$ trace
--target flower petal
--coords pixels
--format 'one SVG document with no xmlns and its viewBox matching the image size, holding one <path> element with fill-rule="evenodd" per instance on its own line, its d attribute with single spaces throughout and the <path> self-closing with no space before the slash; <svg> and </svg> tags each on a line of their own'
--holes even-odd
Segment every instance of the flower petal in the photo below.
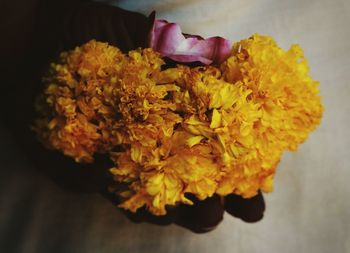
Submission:
<svg viewBox="0 0 350 253">
<path fill-rule="evenodd" d="M 231 42 L 221 37 L 212 37 L 205 39 L 197 35 L 182 34 L 179 24 L 174 23 L 170 23 L 165 20 L 159 19 L 155 19 L 155 14 L 153 11 L 150 16 L 151 22 L 153 22 L 149 37 L 148 46 L 161 54 L 162 56 L 167 57 L 177 62 L 200 62 L 206 65 L 212 64 L 219 64 L 229 57 L 231 49 Z"/>
</svg>

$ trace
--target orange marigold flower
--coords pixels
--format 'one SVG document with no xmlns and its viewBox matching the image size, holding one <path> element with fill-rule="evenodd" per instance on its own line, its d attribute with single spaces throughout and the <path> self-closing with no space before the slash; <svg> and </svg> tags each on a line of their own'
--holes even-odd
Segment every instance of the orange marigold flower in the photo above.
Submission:
<svg viewBox="0 0 350 253">
<path fill-rule="evenodd" d="M 287 51 L 280 49 L 271 37 L 255 35 L 233 45 L 230 57 L 219 66 L 203 66 L 192 68 L 182 65 L 167 69 L 159 54 L 150 49 L 138 49 L 123 55 L 119 49 L 100 42 L 92 41 L 70 52 L 62 54 L 60 62 L 52 65 L 49 75 L 44 79 L 47 86 L 37 105 L 40 116 L 36 122 L 35 128 L 41 140 L 49 147 L 60 150 L 78 162 L 92 162 L 95 152 L 108 154 L 116 166 L 110 169 L 116 183 L 127 184 L 127 189 L 113 191 L 122 199 L 121 207 L 134 212 L 143 205 L 155 215 L 166 215 L 166 206 L 180 203 L 193 204 L 184 194 L 191 193 L 201 200 L 216 194 L 223 196 L 234 193 L 247 198 L 254 196 L 260 190 L 271 191 L 276 167 L 284 150 L 294 150 L 320 122 L 323 110 L 318 92 L 318 83 L 309 76 L 307 63 L 299 46 L 294 45 Z"/>
</svg>

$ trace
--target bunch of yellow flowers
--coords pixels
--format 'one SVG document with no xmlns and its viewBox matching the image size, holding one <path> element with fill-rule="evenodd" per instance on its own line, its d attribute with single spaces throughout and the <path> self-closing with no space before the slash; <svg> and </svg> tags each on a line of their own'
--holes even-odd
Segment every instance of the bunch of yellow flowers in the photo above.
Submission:
<svg viewBox="0 0 350 253">
<path fill-rule="evenodd" d="M 300 47 L 294 44 L 288 51 L 279 48 L 272 38 L 259 35 L 254 35 L 233 45 L 230 56 L 221 65 L 192 67 L 181 65 L 168 69 L 160 55 L 149 48 L 130 51 L 126 56 L 118 48 L 93 40 L 70 52 L 61 53 L 60 62 L 51 64 L 50 72 L 45 78 L 46 88 L 36 104 L 40 115 L 35 124 L 35 129 L 43 143 L 49 147 L 58 150 L 80 162 L 93 162 L 94 153 L 104 153 L 109 155 L 115 165 L 110 171 L 117 183 L 127 186 L 122 188 L 111 188 L 121 199 L 121 207 L 134 212 L 143 205 L 154 215 L 166 215 L 166 206 L 180 203 L 193 204 L 184 194 L 191 193 L 201 200 L 216 194 L 223 196 L 233 193 L 248 198 L 253 197 L 260 190 L 271 192 L 276 167 L 284 150 L 295 150 L 319 123 L 323 112 L 318 89 L 318 82 L 310 77 L 307 62 Z"/>
</svg>

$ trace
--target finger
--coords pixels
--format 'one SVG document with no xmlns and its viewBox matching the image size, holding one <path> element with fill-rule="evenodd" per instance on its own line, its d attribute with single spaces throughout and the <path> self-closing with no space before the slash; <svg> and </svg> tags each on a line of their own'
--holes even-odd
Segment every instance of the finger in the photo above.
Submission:
<svg viewBox="0 0 350 253">
<path fill-rule="evenodd" d="M 178 208 L 177 218 L 175 223 L 186 228 L 187 228 L 196 233 L 203 233 L 208 232 L 212 230 L 222 221 L 223 217 L 224 209 L 219 196 L 215 195 L 214 196 L 201 201 L 192 196 L 189 198 L 195 203 L 192 205 L 187 205 L 181 204 Z"/>
<path fill-rule="evenodd" d="M 132 221 L 136 223 L 148 222 L 148 223 L 160 225 L 169 225 L 173 223 L 175 221 L 177 213 L 177 208 L 175 207 L 173 208 L 169 208 L 166 215 L 158 216 L 152 214 L 144 208 L 139 208 L 135 213 L 128 211 L 124 211 L 125 215 Z"/>
<path fill-rule="evenodd" d="M 265 208 L 265 204 L 263 196 L 261 192 L 259 191 L 257 195 L 252 198 L 248 199 L 243 198 L 240 196 L 232 194 L 225 197 L 225 201 L 224 207 L 225 205 L 225 210 L 230 214 L 247 222 L 256 222 L 262 219 L 264 214 Z"/>
<path fill-rule="evenodd" d="M 118 208 L 128 219 L 135 223 L 139 223 L 146 222 L 153 224 L 162 225 L 168 225 L 174 222 L 177 214 L 177 210 L 176 206 L 167 206 L 166 208 L 167 212 L 166 215 L 158 216 L 152 214 L 144 207 L 139 208 L 136 212 L 132 212 L 128 210 L 120 209 Z M 114 188 L 113 192 L 106 190 L 101 192 L 103 196 L 107 198 L 110 201 L 117 206 L 121 203 L 122 200 L 120 198 L 114 191 L 121 191 L 128 188 L 128 184 L 116 184 L 116 182 L 108 184 Z"/>
</svg>

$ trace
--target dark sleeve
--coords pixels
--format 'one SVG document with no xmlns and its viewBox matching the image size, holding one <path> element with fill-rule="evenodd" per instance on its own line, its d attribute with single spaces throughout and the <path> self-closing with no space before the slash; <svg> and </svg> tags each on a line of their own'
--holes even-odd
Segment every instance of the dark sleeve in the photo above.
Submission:
<svg viewBox="0 0 350 253">
<path fill-rule="evenodd" d="M 145 46 L 145 39 L 149 29 L 149 23 L 147 17 L 141 14 L 124 10 L 119 8 L 89 1 L 59 1 L 52 5 L 52 1 L 42 1 L 39 7 L 37 38 L 42 38 L 41 43 L 37 43 L 40 47 L 52 52 L 56 52 L 71 49 L 92 39 L 110 43 L 110 44 L 118 47 L 125 52 L 136 48 Z"/>
<path fill-rule="evenodd" d="M 1 73 L 14 73 L 19 66 L 31 64 L 33 66 L 41 66 L 54 59 L 61 51 L 71 49 L 92 39 L 107 42 L 118 47 L 125 52 L 129 50 L 144 46 L 146 35 L 149 29 L 149 23 L 147 17 L 141 14 L 124 10 L 119 8 L 89 1 L 77 0 L 63 0 L 59 1 L 55 0 L 37 0 L 15 1 L 7 1 L 1 4 L 0 13 L 0 32 L 1 36 L 0 47 L 0 61 L 2 68 Z"/>
</svg>

